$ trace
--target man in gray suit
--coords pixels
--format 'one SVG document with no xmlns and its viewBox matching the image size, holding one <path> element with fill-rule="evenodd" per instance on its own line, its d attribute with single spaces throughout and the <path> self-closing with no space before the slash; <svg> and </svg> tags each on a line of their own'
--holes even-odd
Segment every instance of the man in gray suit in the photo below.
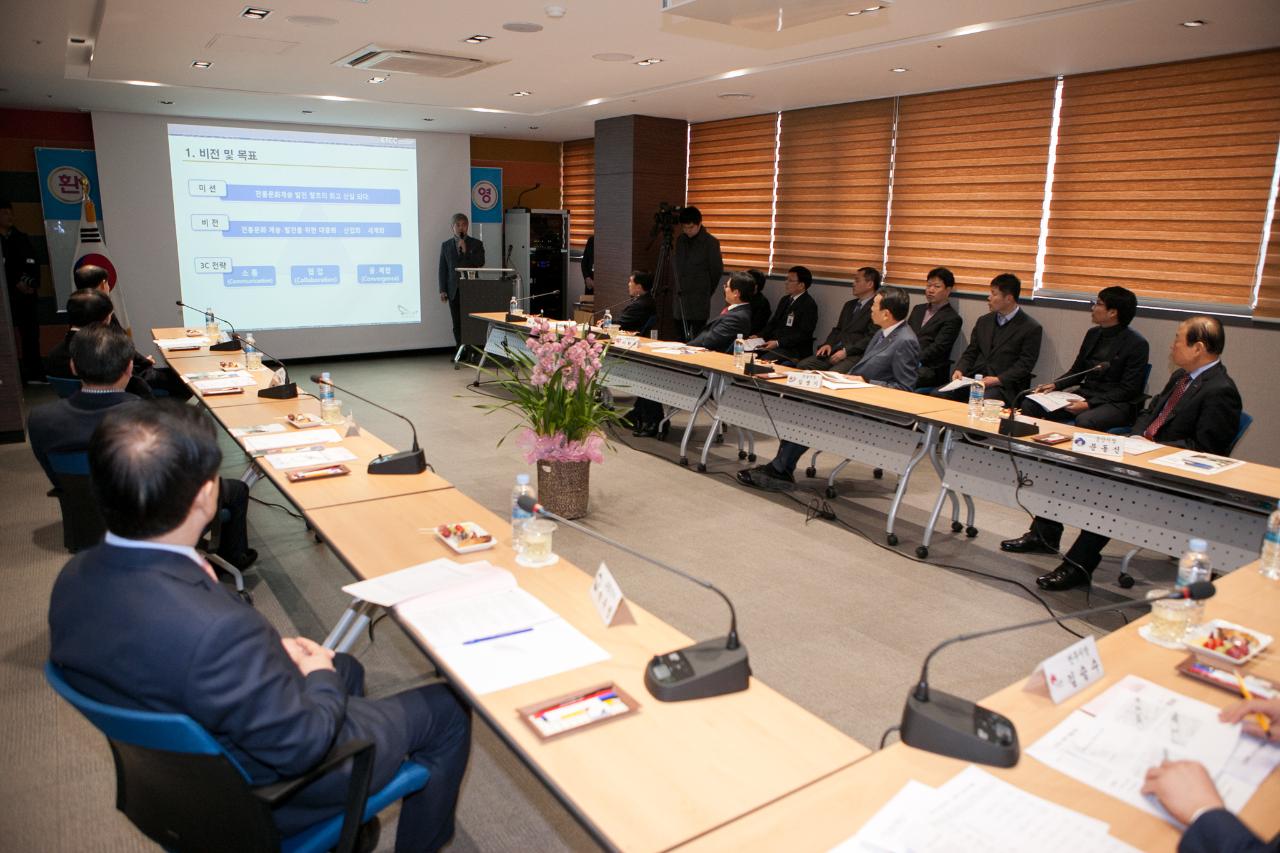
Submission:
<svg viewBox="0 0 1280 853">
<path fill-rule="evenodd" d="M 454 273 L 457 268 L 483 267 L 485 262 L 484 244 L 480 240 L 468 236 L 469 220 L 464 213 L 454 213 L 451 222 L 454 237 L 442 243 L 439 264 L 439 289 L 441 302 L 448 302 L 450 307 L 455 348 L 461 346 L 461 312 L 459 295 Z"/>
<path fill-rule="evenodd" d="M 909 296 L 902 288 L 887 286 L 879 289 L 872 303 L 871 316 L 879 331 L 871 338 L 862 357 L 849 372 L 853 377 L 876 385 L 908 391 L 914 389 L 919 363 L 920 348 L 918 339 L 906 321 L 910 307 Z M 809 447 L 784 439 L 775 458 L 767 464 L 738 472 L 737 479 L 745 485 L 770 490 L 786 490 L 794 484 L 794 469 Z"/>
</svg>

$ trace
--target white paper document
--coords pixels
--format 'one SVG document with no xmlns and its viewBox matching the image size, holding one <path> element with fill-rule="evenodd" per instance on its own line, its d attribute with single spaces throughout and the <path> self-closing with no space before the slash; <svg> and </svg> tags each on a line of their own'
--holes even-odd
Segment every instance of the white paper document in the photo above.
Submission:
<svg viewBox="0 0 1280 853">
<path fill-rule="evenodd" d="M 837 390 L 875 387 L 870 383 L 854 379 L 851 375 L 833 371 L 818 371 L 822 379 L 822 388 Z"/>
<path fill-rule="evenodd" d="M 280 424 L 281 430 L 273 431 L 269 434 L 255 434 L 245 437 L 244 446 L 249 453 L 257 453 L 291 447 L 308 447 L 314 445 L 340 442 L 342 438 L 333 428 L 317 428 L 304 431 L 284 431 L 284 425 Z"/>
<path fill-rule="evenodd" d="M 241 438 L 255 436 L 284 433 L 286 429 L 283 423 L 267 423 L 252 426 L 232 428 L 229 431 L 232 436 Z"/>
<path fill-rule="evenodd" d="M 508 571 L 484 561 L 459 563 L 447 558 L 440 558 L 395 572 L 344 586 L 342 590 L 355 598 L 385 607 L 393 607 L 420 597 L 429 599 L 427 606 L 435 606 L 462 598 L 509 590 L 517 586 L 514 576 Z"/>
<path fill-rule="evenodd" d="M 978 379 L 966 377 L 961 377 L 950 382 L 936 389 L 936 392 L 943 393 L 951 391 L 974 384 L 978 384 Z"/>
<path fill-rule="evenodd" d="M 319 467 L 353 460 L 357 458 L 355 454 L 341 446 L 321 449 L 305 450 L 293 452 L 270 453 L 260 457 L 277 470 L 283 471 L 297 468 L 312 467 Z"/>
<path fill-rule="evenodd" d="M 1062 409 L 1075 402 L 1082 402 L 1084 398 L 1074 393 L 1061 391 L 1052 391 L 1048 392 L 1028 394 L 1025 399 L 1037 402 L 1047 413 Z"/>
<path fill-rule="evenodd" d="M 1155 442 L 1151 442 L 1139 435 L 1131 435 L 1124 438 L 1124 453 L 1127 455 L 1140 455 L 1165 448 L 1167 446 Z"/>
<path fill-rule="evenodd" d="M 705 348 L 699 347 L 676 345 L 665 345 L 663 346 L 653 347 L 651 351 L 656 354 L 677 355 L 688 355 L 700 352 L 704 352 Z"/>
<path fill-rule="evenodd" d="M 1027 754 L 1068 776 L 1166 820 L 1174 822 L 1155 800 L 1140 793 L 1146 771 L 1166 759 L 1199 761 L 1215 777 L 1224 770 L 1240 739 L 1241 725 L 1221 723 L 1218 719 L 1219 708 L 1183 695 L 1131 674 L 1079 709 L 1026 750 Z"/>
<path fill-rule="evenodd" d="M 152 341 L 162 349 L 169 349 L 181 347 L 203 346 L 207 346 L 211 344 L 210 338 L 204 336 L 195 336 L 191 337 L 169 338 L 157 338 Z"/>
<path fill-rule="evenodd" d="M 1189 473 L 1208 475 L 1216 474 L 1243 465 L 1245 461 L 1191 450 L 1184 450 L 1154 459 L 1152 463 L 1172 468 Z"/>
<path fill-rule="evenodd" d="M 752 352 L 761 347 L 767 342 L 764 339 L 758 336 L 754 336 L 744 340 L 744 352 Z"/>
<path fill-rule="evenodd" d="M 211 391 L 255 386 L 257 382 L 252 375 L 245 371 L 234 371 L 217 378 L 198 379 L 192 383 L 198 391 Z"/>
</svg>

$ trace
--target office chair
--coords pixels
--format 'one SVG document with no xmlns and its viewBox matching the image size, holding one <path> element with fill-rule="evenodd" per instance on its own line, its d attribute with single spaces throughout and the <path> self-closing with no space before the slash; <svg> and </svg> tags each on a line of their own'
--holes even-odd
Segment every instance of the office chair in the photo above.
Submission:
<svg viewBox="0 0 1280 853">
<path fill-rule="evenodd" d="M 318 766 L 302 776 L 256 788 L 234 758 L 199 724 L 187 715 L 126 709 L 92 700 L 68 684 L 60 667 L 50 660 L 45 666 L 45 677 L 53 689 L 92 723 L 108 740 L 116 769 L 117 807 L 141 832 L 170 851 L 281 851 L 285 853 L 318 853 L 332 849 L 344 853 L 354 850 L 362 826 L 393 802 L 422 789 L 430 778 L 428 769 L 407 760 L 388 784 L 370 795 L 375 749 L 373 742 L 356 740 L 335 747 Z M 272 808 L 349 760 L 353 761 L 344 812 L 320 821 L 292 836 L 282 838 L 271 817 Z"/>
<path fill-rule="evenodd" d="M 82 382 L 78 379 L 72 378 L 47 376 L 46 379 L 60 398 L 66 398 L 80 390 Z"/>
</svg>

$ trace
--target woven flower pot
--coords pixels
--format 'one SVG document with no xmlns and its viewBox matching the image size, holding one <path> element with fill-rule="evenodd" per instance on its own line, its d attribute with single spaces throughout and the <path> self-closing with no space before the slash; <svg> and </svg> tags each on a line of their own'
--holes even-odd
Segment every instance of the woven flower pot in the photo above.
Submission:
<svg viewBox="0 0 1280 853">
<path fill-rule="evenodd" d="M 575 519 L 585 516 L 588 510 L 590 461 L 566 462 L 562 461 L 538 460 L 537 465 L 538 484 L 537 489 L 538 501 L 551 512 L 570 519 Z"/>
</svg>

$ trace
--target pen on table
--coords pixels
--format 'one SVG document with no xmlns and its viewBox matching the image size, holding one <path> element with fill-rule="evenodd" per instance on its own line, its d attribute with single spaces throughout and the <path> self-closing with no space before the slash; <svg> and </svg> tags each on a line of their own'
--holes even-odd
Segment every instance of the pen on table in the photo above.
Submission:
<svg viewBox="0 0 1280 853">
<path fill-rule="evenodd" d="M 1264 735 L 1270 735 L 1270 722 L 1267 716 L 1260 712 L 1253 715 Z M 1243 698 L 1247 701 L 1254 699 L 1247 686 L 1246 682 L 1238 671 L 1236 677 Z"/>
<path fill-rule="evenodd" d="M 300 446 L 269 449 L 265 451 L 266 454 L 271 455 L 289 453 L 316 452 L 326 450 L 325 445 L 314 445 L 310 446 Z"/>
<path fill-rule="evenodd" d="M 472 639 L 464 641 L 462 645 L 470 645 L 512 636 L 533 631 L 532 626 L 501 633 Z"/>
</svg>

